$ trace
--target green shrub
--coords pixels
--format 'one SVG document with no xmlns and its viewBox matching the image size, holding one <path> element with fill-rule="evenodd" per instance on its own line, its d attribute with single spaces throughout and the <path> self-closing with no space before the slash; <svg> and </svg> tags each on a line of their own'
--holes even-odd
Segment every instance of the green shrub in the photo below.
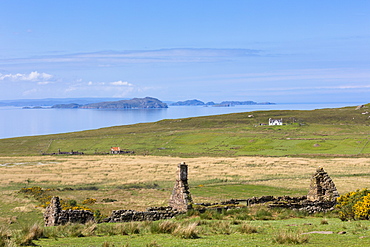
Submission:
<svg viewBox="0 0 370 247">
<path fill-rule="evenodd" d="M 108 217 L 108 216 L 101 213 L 102 212 L 98 209 L 94 211 L 94 217 L 96 222 L 98 223 L 102 223 L 104 221 L 102 220 Z"/>
<path fill-rule="evenodd" d="M 224 217 L 224 215 L 222 211 L 220 212 L 219 210 L 213 209 L 209 209 L 207 210 L 203 213 L 202 213 L 199 215 L 201 219 L 216 220 L 222 220 Z"/>
<path fill-rule="evenodd" d="M 113 202 L 118 201 L 116 199 L 106 198 L 105 198 L 101 200 L 103 201 L 101 202 Z"/>
<path fill-rule="evenodd" d="M 260 209 L 256 212 L 255 217 L 258 220 L 268 220 L 272 219 L 272 214 L 271 212 L 267 210 L 262 208 L 263 209 Z"/>
<path fill-rule="evenodd" d="M 344 195 L 340 196 L 337 200 L 338 204 L 336 206 L 337 210 L 338 208 L 339 217 L 342 221 L 346 220 L 369 219 L 370 213 L 370 190 L 366 189 L 358 190 L 354 192 L 350 192 Z"/>
</svg>

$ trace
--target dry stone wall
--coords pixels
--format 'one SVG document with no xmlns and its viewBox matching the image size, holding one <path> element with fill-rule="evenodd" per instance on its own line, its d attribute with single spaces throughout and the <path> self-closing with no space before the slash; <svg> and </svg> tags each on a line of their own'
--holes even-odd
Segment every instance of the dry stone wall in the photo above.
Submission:
<svg viewBox="0 0 370 247">
<path fill-rule="evenodd" d="M 73 223 L 80 223 L 84 224 L 90 221 L 95 221 L 93 213 L 89 211 L 85 210 L 62 210 L 60 202 L 59 197 L 53 197 L 49 205 L 46 209 L 44 213 L 44 220 L 45 226 L 53 226 L 62 225 L 68 223 L 68 222 Z"/>
<path fill-rule="evenodd" d="M 110 217 L 104 220 L 106 222 L 114 223 L 119 222 L 142 221 L 155 221 L 159 220 L 170 219 L 174 217 L 180 213 L 180 212 L 174 210 L 170 207 L 165 207 L 167 208 L 151 208 L 146 211 L 141 212 L 132 210 L 117 210 L 113 211 Z"/>
<path fill-rule="evenodd" d="M 219 203 L 201 203 L 195 204 L 200 212 L 204 212 L 207 210 L 226 210 L 240 207 L 251 206 L 257 204 L 264 204 L 271 208 L 288 208 L 294 210 L 304 211 L 311 214 L 321 212 L 326 212 L 334 210 L 336 202 L 334 201 L 309 201 L 306 196 L 295 197 L 285 196 L 276 197 L 274 196 L 262 196 L 260 197 L 254 197 L 246 199 L 233 199 Z"/>
</svg>

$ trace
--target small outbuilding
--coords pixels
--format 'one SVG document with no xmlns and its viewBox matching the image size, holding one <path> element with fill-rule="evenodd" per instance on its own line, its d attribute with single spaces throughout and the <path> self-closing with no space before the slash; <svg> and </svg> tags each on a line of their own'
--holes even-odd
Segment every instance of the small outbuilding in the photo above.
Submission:
<svg viewBox="0 0 370 247">
<path fill-rule="evenodd" d="M 120 154 L 121 152 L 121 151 L 120 147 L 111 147 L 110 151 L 112 155 L 113 154 Z"/>
<path fill-rule="evenodd" d="M 283 119 L 282 118 L 278 119 L 269 118 L 269 125 L 283 125 Z"/>
</svg>

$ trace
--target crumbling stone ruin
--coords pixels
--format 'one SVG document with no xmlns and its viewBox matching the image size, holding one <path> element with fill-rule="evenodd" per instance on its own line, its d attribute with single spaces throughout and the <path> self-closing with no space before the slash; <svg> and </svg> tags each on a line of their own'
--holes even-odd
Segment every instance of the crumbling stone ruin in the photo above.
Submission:
<svg viewBox="0 0 370 247">
<path fill-rule="evenodd" d="M 207 210 L 229 210 L 227 209 L 249 206 L 256 204 L 265 204 L 269 207 L 289 208 L 295 210 L 305 211 L 309 213 L 325 212 L 333 210 L 336 203 L 336 199 L 339 195 L 334 183 L 323 168 L 318 168 L 312 177 L 309 191 L 307 196 L 296 197 L 284 196 L 279 197 L 269 196 L 255 197 L 239 200 L 233 199 L 219 203 L 199 203 L 195 204 L 198 211 L 203 212 Z M 192 208 L 193 203 L 188 184 L 188 167 L 184 162 L 177 165 L 177 172 L 176 181 L 170 199 L 168 207 L 153 207 L 142 212 L 131 210 L 114 210 L 109 218 L 104 219 L 104 222 L 116 223 L 117 222 L 142 221 L 153 221 L 173 218 L 177 215 L 186 212 Z M 58 197 L 53 197 L 50 204 L 46 209 L 44 215 L 45 226 L 54 226 L 64 224 L 68 222 L 75 223 L 84 223 L 95 220 L 92 212 L 84 210 L 62 210 Z"/>
<path fill-rule="evenodd" d="M 62 210 L 62 208 L 60 202 L 59 197 L 53 197 L 50 203 L 46 209 L 44 213 L 44 220 L 45 226 L 53 226 L 62 225 L 68 223 L 68 222 L 73 223 L 80 223 L 84 224 L 90 221 L 95 221 L 93 213 L 89 211 L 85 210 Z"/>
<path fill-rule="evenodd" d="M 335 201 L 338 196 L 339 198 L 339 194 L 334 183 L 330 177 L 324 170 L 322 167 L 319 167 L 313 175 L 311 179 L 310 189 L 308 193 L 307 198 L 309 201 Z"/>
<path fill-rule="evenodd" d="M 105 219 L 104 222 L 114 223 L 119 222 L 141 221 L 155 221 L 159 220 L 170 219 L 174 217 L 180 213 L 180 212 L 174 210 L 170 207 L 152 207 L 154 208 L 150 208 L 143 212 L 140 212 L 132 210 L 114 210 L 109 218 Z"/>
<path fill-rule="evenodd" d="M 286 208 L 294 210 L 304 211 L 311 214 L 321 212 L 326 212 L 334 210 L 334 207 L 336 203 L 335 201 L 311 201 L 307 200 L 307 196 L 294 197 L 286 196 L 281 196 L 277 197 L 273 196 L 263 196 L 259 197 L 254 197 L 246 199 L 233 199 L 219 203 L 204 203 L 194 204 L 200 206 L 197 210 L 201 212 L 205 212 L 207 210 L 219 210 L 217 211 L 225 210 L 242 207 L 255 205 L 256 204 L 264 204 L 271 208 Z"/>
<path fill-rule="evenodd" d="M 177 175 L 177 179 L 170 198 L 169 206 L 173 208 L 173 209 L 181 212 L 185 212 L 192 208 L 192 203 L 193 203 L 189 189 L 188 180 L 188 167 L 184 162 L 179 164 L 178 163 Z"/>
<path fill-rule="evenodd" d="M 140 212 L 132 210 L 117 210 L 113 211 L 110 217 L 104 220 L 106 222 L 116 222 L 139 221 L 153 221 L 172 218 L 177 215 L 185 212 L 192 208 L 192 202 L 191 195 L 189 190 L 188 181 L 188 166 L 184 163 L 178 164 L 176 181 L 170 198 L 169 207 L 154 207 L 150 208 L 146 211 Z"/>
<path fill-rule="evenodd" d="M 294 210 L 306 211 L 311 214 L 321 212 L 333 211 L 336 204 L 336 199 L 339 195 L 334 183 L 324 169 L 319 167 L 312 177 L 309 191 L 307 196 L 296 197 L 284 196 L 277 197 L 271 196 L 254 197 L 246 199 L 233 199 L 219 203 L 206 203 L 194 204 L 200 206 L 201 211 L 209 210 L 209 208 L 220 210 L 225 210 L 237 207 L 243 204 L 247 206 L 250 206 L 254 204 L 265 204 L 271 208 L 288 208 Z"/>
</svg>

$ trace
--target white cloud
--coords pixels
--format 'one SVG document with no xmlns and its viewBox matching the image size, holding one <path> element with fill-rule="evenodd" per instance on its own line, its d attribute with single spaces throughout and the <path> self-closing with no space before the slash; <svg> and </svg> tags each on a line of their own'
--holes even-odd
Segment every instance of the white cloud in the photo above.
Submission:
<svg viewBox="0 0 370 247">
<path fill-rule="evenodd" d="M 10 80 L 11 81 L 34 81 L 45 82 L 53 78 L 53 76 L 49 74 L 45 73 L 40 73 L 36 71 L 35 71 L 28 74 L 23 74 L 19 73 L 15 74 L 0 74 L 0 81 Z M 47 84 L 49 83 L 45 83 L 43 84 Z"/>
<path fill-rule="evenodd" d="M 111 82 L 110 85 L 119 86 L 133 86 L 133 84 L 131 84 L 126 81 L 123 81 L 119 80 L 121 81 Z"/>
<path fill-rule="evenodd" d="M 51 83 L 53 82 L 47 81 L 40 81 L 36 84 L 41 85 L 46 85 Z"/>
</svg>

